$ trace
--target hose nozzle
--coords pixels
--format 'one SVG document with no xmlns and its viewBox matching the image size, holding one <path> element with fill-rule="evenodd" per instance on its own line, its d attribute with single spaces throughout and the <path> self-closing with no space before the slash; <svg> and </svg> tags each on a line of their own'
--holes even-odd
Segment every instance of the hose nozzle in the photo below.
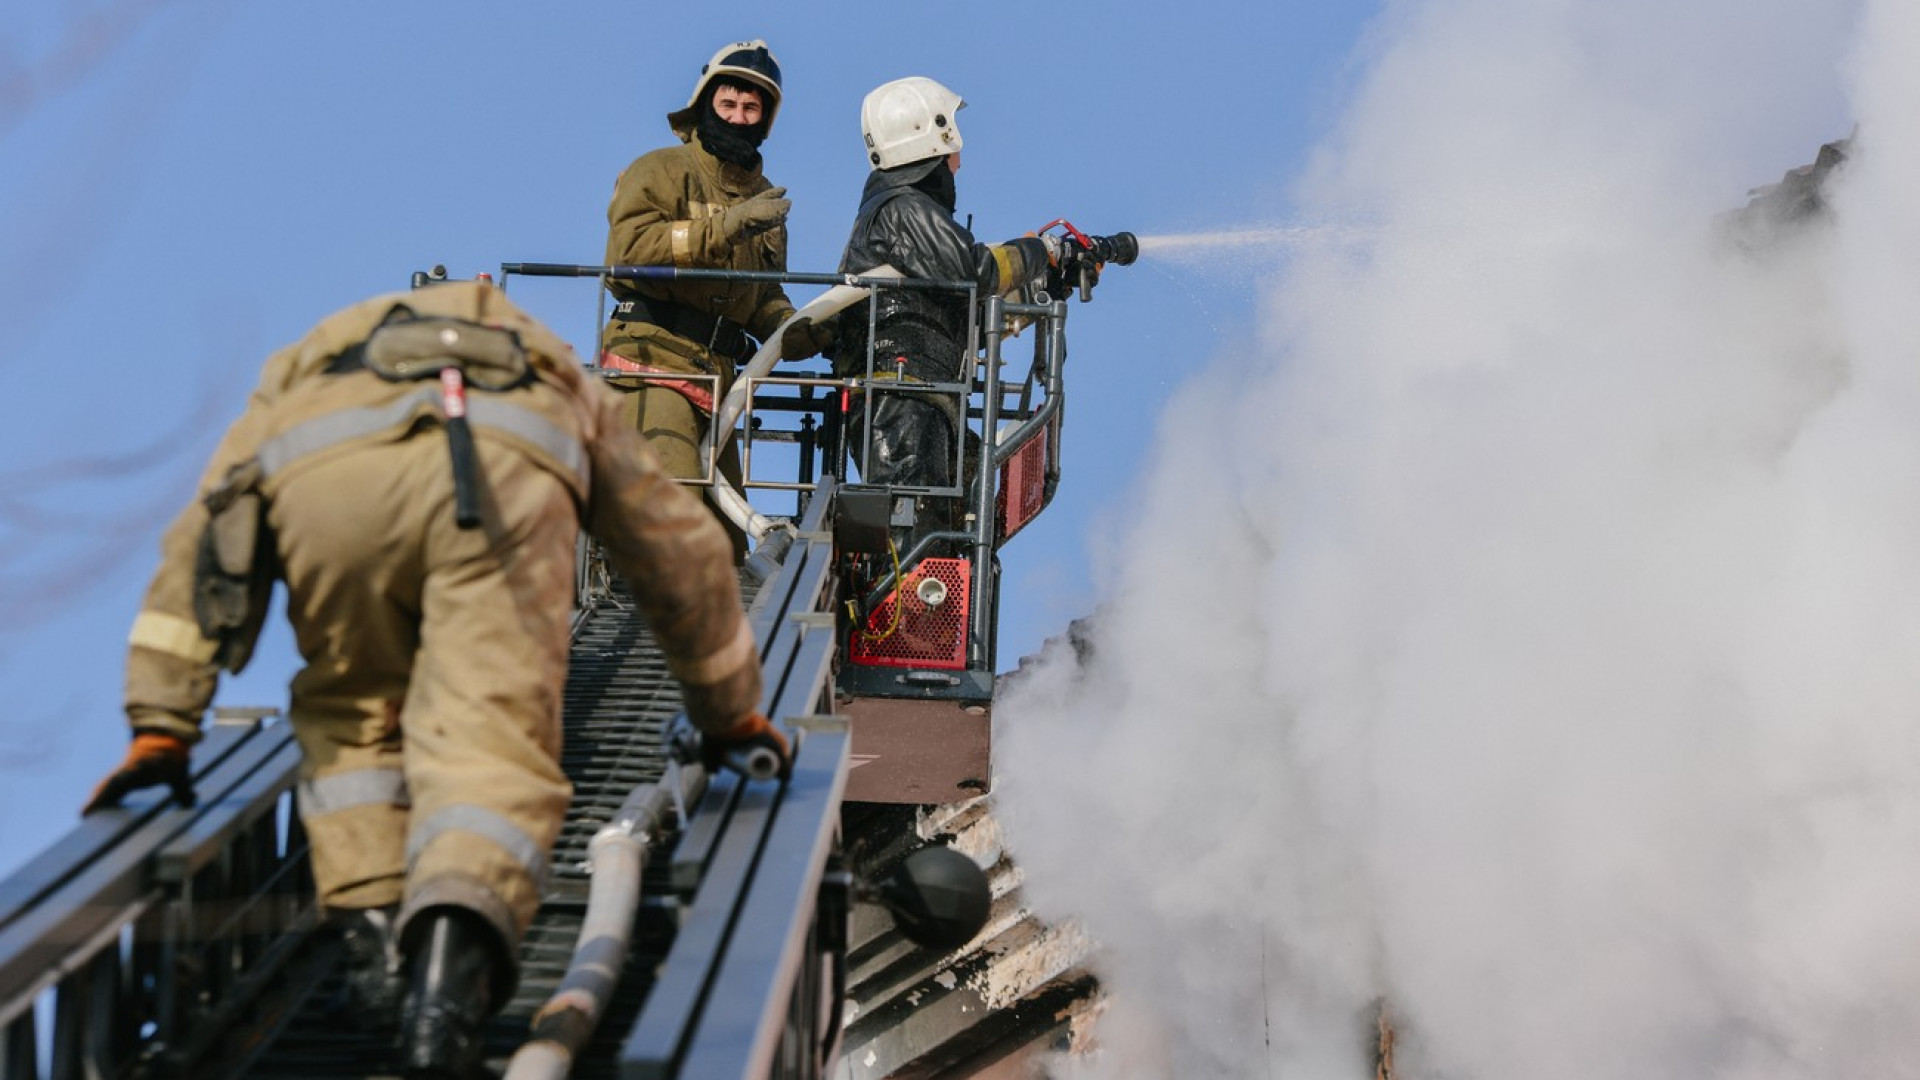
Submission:
<svg viewBox="0 0 1920 1080">
<path fill-rule="evenodd" d="M 1109 236 L 1086 235 L 1086 239 L 1089 247 L 1097 260 L 1104 263 L 1114 263 L 1120 265 L 1130 265 L 1138 258 L 1139 246 L 1136 236 L 1130 232 L 1120 232 Z"/>
</svg>

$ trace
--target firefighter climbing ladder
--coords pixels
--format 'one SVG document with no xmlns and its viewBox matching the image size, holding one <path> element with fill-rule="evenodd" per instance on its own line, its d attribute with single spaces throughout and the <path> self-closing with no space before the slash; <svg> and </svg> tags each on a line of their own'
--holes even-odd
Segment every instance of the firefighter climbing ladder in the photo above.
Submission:
<svg viewBox="0 0 1920 1080">
<path fill-rule="evenodd" d="M 180 810 L 152 791 L 131 800 L 128 814 L 90 817 L 0 888 L 0 1063 L 8 1080 L 101 1076 L 312 1077 L 378 1075 L 382 1050 L 332 1012 L 334 950 L 317 924 L 299 819 L 288 811 L 299 754 L 286 725 L 234 715 L 221 717 L 196 755 L 199 808 Z M 824 1076 L 837 1027 L 821 995 L 837 943 L 816 934 L 816 901 L 837 898 L 829 868 L 847 763 L 844 723 L 817 715 L 829 690 L 832 626 L 831 542 L 820 519 L 831 499 L 817 498 L 783 564 L 752 596 L 749 612 L 768 675 L 767 712 L 804 732 L 789 784 L 749 783 L 725 773 L 715 776 L 673 858 L 648 871 L 634 954 L 598 1034 L 575 1065 L 572 1076 Z M 676 689 L 635 610 L 616 588 L 589 598 L 576 624 L 565 712 L 566 771 L 577 788 L 540 912 L 525 944 L 520 992 L 491 1028 L 490 1046 L 500 1058 L 524 1040 L 529 1017 L 559 982 L 585 909 L 585 844 L 634 787 L 665 772 L 664 727 L 678 709 Z"/>
</svg>

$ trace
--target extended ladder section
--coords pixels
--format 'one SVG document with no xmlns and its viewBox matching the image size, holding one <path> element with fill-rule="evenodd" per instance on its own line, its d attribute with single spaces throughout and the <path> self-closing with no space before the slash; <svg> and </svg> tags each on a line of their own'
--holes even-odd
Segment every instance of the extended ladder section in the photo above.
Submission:
<svg viewBox="0 0 1920 1080">
<path fill-rule="evenodd" d="M 337 949 L 314 904 L 305 838 L 290 804 L 300 754 L 287 724 L 245 715 L 219 718 L 195 754 L 200 806 L 182 810 L 156 792 L 136 794 L 126 810 L 91 817 L 0 886 L 0 1059 L 8 1080 L 98 1077 L 366 1077 L 391 1073 L 391 1052 L 355 1028 L 338 995 Z M 572 1064 L 575 1077 L 815 1077 L 825 1075 L 835 1047 L 847 886 L 834 861 L 848 757 L 846 724 L 826 715 L 835 642 L 829 485 L 813 502 L 781 564 L 750 597 L 750 616 L 768 676 L 764 711 L 801 733 L 790 782 L 750 782 L 724 771 L 706 782 L 674 844 L 645 870 L 630 956 L 596 1033 Z M 587 845 L 637 786 L 661 781 L 669 770 L 665 730 L 679 709 L 678 691 L 632 602 L 614 585 L 591 592 L 577 621 L 565 707 L 565 768 L 576 789 L 540 912 L 523 948 L 521 987 L 490 1030 L 489 1045 L 497 1067 L 526 1039 L 530 1018 L 563 979 L 587 912 Z"/>
</svg>

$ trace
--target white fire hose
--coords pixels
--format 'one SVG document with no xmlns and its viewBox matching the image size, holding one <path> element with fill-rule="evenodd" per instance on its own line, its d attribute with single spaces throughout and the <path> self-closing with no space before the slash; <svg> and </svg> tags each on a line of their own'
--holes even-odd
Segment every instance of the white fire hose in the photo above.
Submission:
<svg viewBox="0 0 1920 1080">
<path fill-rule="evenodd" d="M 779 361 L 782 341 L 787 328 L 803 317 L 820 321 L 837 314 L 870 294 L 870 289 L 864 286 L 836 285 L 808 303 L 777 328 L 749 361 L 718 408 L 700 446 L 702 460 L 712 460 L 714 441 L 722 432 L 730 434 L 745 410 L 753 381 L 766 376 Z M 789 527 L 757 512 L 742 493 L 715 470 L 709 496 L 722 511 L 751 538 L 758 543 L 772 529 Z M 899 280 L 902 275 L 888 264 L 857 275 L 862 278 Z"/>
<path fill-rule="evenodd" d="M 570 1074 L 575 1055 L 587 1042 L 610 1001 L 625 968 L 649 847 L 655 837 L 673 824 L 676 806 L 687 805 L 707 783 L 704 770 L 696 765 L 670 769 L 661 780 L 636 787 L 610 822 L 598 831 L 588 846 L 591 876 L 588 905 L 572 961 L 558 989 L 532 1019 L 532 1037 L 512 1056 L 504 1080 L 563 1080 Z"/>
</svg>

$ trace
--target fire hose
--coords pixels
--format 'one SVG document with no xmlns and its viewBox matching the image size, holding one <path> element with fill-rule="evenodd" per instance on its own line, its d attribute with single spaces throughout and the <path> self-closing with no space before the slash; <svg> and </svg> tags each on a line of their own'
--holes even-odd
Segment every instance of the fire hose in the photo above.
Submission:
<svg viewBox="0 0 1920 1080">
<path fill-rule="evenodd" d="M 772 332 L 751 358 L 715 411 L 712 422 L 703 436 L 699 450 L 701 460 L 711 460 L 716 432 L 731 433 L 749 401 L 753 382 L 767 375 L 780 360 L 782 340 L 789 327 L 803 319 L 819 321 L 835 315 L 868 296 L 871 290 L 865 286 L 835 285 L 802 307 Z M 741 492 L 715 470 L 710 499 L 756 543 L 775 529 L 791 529 L 786 523 L 775 521 L 756 511 Z M 900 280 L 901 275 L 889 264 L 862 273 L 861 277 Z"/>
</svg>

